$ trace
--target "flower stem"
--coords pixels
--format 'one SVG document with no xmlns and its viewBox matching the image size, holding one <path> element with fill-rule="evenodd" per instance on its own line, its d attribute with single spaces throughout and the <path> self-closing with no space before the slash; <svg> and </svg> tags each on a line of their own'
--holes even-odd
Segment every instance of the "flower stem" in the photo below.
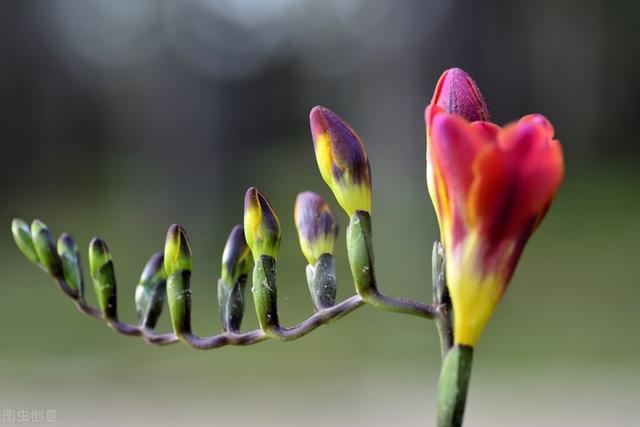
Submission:
<svg viewBox="0 0 640 427">
<path fill-rule="evenodd" d="M 364 211 L 356 211 L 351 217 L 347 232 L 347 249 L 350 266 L 357 293 L 361 296 L 364 302 L 376 308 L 392 312 L 407 314 L 429 319 L 434 319 L 436 312 L 434 306 L 407 299 L 392 297 L 384 294 L 378 290 L 374 268 L 374 256 L 372 238 L 371 218 L 369 213 Z"/>
<path fill-rule="evenodd" d="M 462 424 L 472 365 L 473 351 L 473 347 L 459 344 L 452 347 L 446 355 L 442 365 L 438 387 L 437 410 L 438 408 L 438 427 L 460 427 Z"/>
<path fill-rule="evenodd" d="M 453 344 L 453 333 L 452 306 L 446 282 L 445 267 L 445 256 L 444 249 L 440 241 L 436 241 L 433 246 L 432 259 L 432 275 L 433 297 L 434 304 L 437 309 L 437 314 L 434 319 L 440 339 L 442 359 L 444 359 L 449 350 Z"/>
</svg>

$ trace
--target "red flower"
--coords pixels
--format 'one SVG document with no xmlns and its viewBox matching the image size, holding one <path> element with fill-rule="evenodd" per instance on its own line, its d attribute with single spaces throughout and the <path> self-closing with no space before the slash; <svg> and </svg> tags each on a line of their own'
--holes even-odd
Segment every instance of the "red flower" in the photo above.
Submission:
<svg viewBox="0 0 640 427">
<path fill-rule="evenodd" d="M 562 180 L 563 174 L 563 158 L 561 146 L 554 138 L 554 129 L 547 119 L 538 114 L 532 114 L 502 128 L 492 123 L 476 119 L 488 117 L 488 112 L 477 86 L 461 69 L 446 71 L 441 78 L 431 103 L 425 113 L 427 128 L 427 176 L 429 192 L 436 210 L 443 244 L 446 252 L 446 276 L 454 311 L 454 338 L 456 343 L 474 345 L 504 292 L 509 282 L 526 242 L 544 217 Z M 450 84 L 452 73 L 460 84 Z"/>
</svg>

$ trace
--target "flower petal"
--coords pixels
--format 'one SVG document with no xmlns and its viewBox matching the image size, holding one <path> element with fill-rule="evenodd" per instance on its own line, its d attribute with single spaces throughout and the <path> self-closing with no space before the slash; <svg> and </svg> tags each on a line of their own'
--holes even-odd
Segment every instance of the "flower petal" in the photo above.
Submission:
<svg viewBox="0 0 640 427">
<path fill-rule="evenodd" d="M 436 189 L 438 214 L 440 221 L 446 221 L 447 225 L 441 224 L 443 231 L 449 228 L 450 232 L 444 239 L 451 239 L 451 245 L 456 243 L 464 231 L 464 223 L 466 219 L 466 201 L 474 178 L 472 169 L 470 166 L 486 144 L 485 140 L 481 134 L 462 118 L 444 113 L 435 115 L 431 123 L 430 141 L 428 150 Z"/>
</svg>

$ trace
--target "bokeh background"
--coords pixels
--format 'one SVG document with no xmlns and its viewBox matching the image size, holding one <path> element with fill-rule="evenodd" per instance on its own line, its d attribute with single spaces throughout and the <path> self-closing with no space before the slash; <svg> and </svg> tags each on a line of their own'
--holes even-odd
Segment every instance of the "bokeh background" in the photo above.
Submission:
<svg viewBox="0 0 640 427">
<path fill-rule="evenodd" d="M 638 123 L 640 112 L 640 4 L 636 1 L 514 2 L 311 0 L 215 1 L 42 0 L 0 3 L 0 224 L 5 225 L 0 242 L 0 409 L 54 409 L 60 426 L 214 425 L 313 426 L 434 425 L 434 399 L 439 363 L 437 335 L 429 322 L 366 308 L 299 341 L 200 352 L 181 345 L 159 348 L 113 333 L 100 322 L 80 315 L 45 275 L 27 262 L 15 248 L 9 231 L 11 217 L 42 218 L 55 233 L 72 232 L 84 251 L 94 235 L 107 239 L 116 262 L 122 318 L 134 322 L 133 289 L 149 254 L 161 249 L 166 228 L 176 221 L 189 231 L 194 251 L 194 322 L 196 331 L 205 336 L 218 332 L 215 288 L 223 243 L 230 228 L 241 220 L 244 189 L 255 184 L 268 195 L 284 226 L 279 278 L 281 320 L 287 325 L 303 320 L 311 310 L 293 223 L 293 204 L 297 191 L 319 191 L 338 209 L 316 168 L 308 126 L 308 111 L 316 104 L 326 105 L 351 122 L 365 141 L 372 166 L 377 267 L 382 290 L 393 295 L 430 300 L 429 250 L 438 233 L 425 185 L 423 112 L 441 72 L 452 65 L 464 68 L 478 81 L 496 123 L 506 123 L 530 112 L 542 112 L 553 122 L 566 153 L 566 180 L 551 212 L 528 246 L 508 292 L 477 348 L 466 419 L 467 426 L 638 426 L 640 393 L 640 268 L 638 261 L 640 190 Z M 341 297 L 352 294 L 342 233 L 337 251 Z M 246 316 L 247 329 L 257 326 L 251 308 Z"/>
</svg>

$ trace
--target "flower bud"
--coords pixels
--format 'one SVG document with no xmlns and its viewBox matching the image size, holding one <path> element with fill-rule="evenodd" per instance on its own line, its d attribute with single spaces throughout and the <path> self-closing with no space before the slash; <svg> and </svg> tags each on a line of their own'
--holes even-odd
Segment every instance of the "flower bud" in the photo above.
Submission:
<svg viewBox="0 0 640 427">
<path fill-rule="evenodd" d="M 191 271 L 192 265 L 191 248 L 186 233 L 182 227 L 174 223 L 169 229 L 166 236 L 164 252 L 164 268 L 167 276 L 170 276 L 179 271 L 186 270 Z"/>
<path fill-rule="evenodd" d="M 315 106 L 310 113 L 310 124 L 316 158 L 321 175 L 334 194 L 341 207 L 351 216 L 358 210 L 371 212 L 371 179 L 369 162 L 361 139 L 351 127 L 333 112 L 323 106 Z"/>
<path fill-rule="evenodd" d="M 56 251 L 56 247 L 50 232 L 46 225 L 39 220 L 34 220 L 31 226 L 31 235 L 35 250 L 42 266 L 49 274 L 56 278 L 62 278 L 63 276 L 61 261 Z"/>
<path fill-rule="evenodd" d="M 244 314 L 244 297 L 248 274 L 250 270 L 251 260 L 251 253 L 245 239 L 243 226 L 237 224 L 232 230 L 227 240 L 222 257 L 222 272 L 220 280 L 218 282 L 218 308 L 221 324 L 224 331 L 235 332 L 239 332 Z"/>
<path fill-rule="evenodd" d="M 255 188 L 251 187 L 247 191 L 245 195 L 244 206 L 244 231 L 246 241 L 253 255 L 255 261 L 262 256 L 269 256 L 277 260 L 281 234 L 279 221 L 264 195 Z"/>
<path fill-rule="evenodd" d="M 166 290 L 166 276 L 163 265 L 164 258 L 162 253 L 156 253 L 150 258 L 145 267 L 135 291 L 135 304 L 139 323 L 145 327 L 152 329 L 154 328 L 161 313 L 165 298 Z"/>
<path fill-rule="evenodd" d="M 338 232 L 338 228 L 333 214 L 328 204 L 318 195 L 312 192 L 304 192 L 297 195 L 294 213 L 296 226 L 298 233 L 301 250 L 310 265 L 314 265 L 322 254 L 333 254 L 334 243 Z"/>
<path fill-rule="evenodd" d="M 529 115 L 514 123 L 501 128 L 489 122 L 470 122 L 459 115 L 448 113 L 439 107 L 431 105 L 427 110 L 428 141 L 427 154 L 427 182 L 438 220 L 446 265 L 445 277 L 454 313 L 454 343 L 474 347 L 507 288 L 513 273 L 528 240 L 547 212 L 563 179 L 564 161 L 560 143 L 554 139 L 553 127 L 542 115 Z"/>
<path fill-rule="evenodd" d="M 437 84 L 431 103 L 444 109 L 447 113 L 460 115 L 469 121 L 490 121 L 488 108 L 480 91 L 474 80 L 463 70 L 459 68 L 452 68 L 445 71 L 440 78 Z"/>
<path fill-rule="evenodd" d="M 107 319 L 115 319 L 117 314 L 116 284 L 113 266 L 110 253 L 105 242 L 99 238 L 95 238 L 90 242 L 89 251 L 89 256 L 90 272 L 100 309 Z"/>
<path fill-rule="evenodd" d="M 191 248 L 185 231 L 181 226 L 174 224 L 169 228 L 166 238 L 164 256 L 164 269 L 167 276 L 166 291 L 172 325 L 176 335 L 181 336 L 191 331 L 191 301 L 190 278 L 192 265 Z"/>
<path fill-rule="evenodd" d="M 74 240 L 69 234 L 63 233 L 59 238 L 57 244 L 57 250 L 62 262 L 63 272 L 65 281 L 71 289 L 79 294 L 83 293 L 82 273 L 80 263 L 80 258 L 78 250 Z"/>
<path fill-rule="evenodd" d="M 14 219 L 12 222 L 12 233 L 16 244 L 25 257 L 34 263 L 38 264 L 40 260 L 37 254 L 31 235 L 31 231 L 29 225 L 24 221 L 20 219 Z"/>
<path fill-rule="evenodd" d="M 241 225 L 236 225 L 232 230 L 228 237 L 222 256 L 222 279 L 225 284 L 229 286 L 233 285 L 241 276 L 245 276 L 250 272 L 251 252 L 245 238 L 244 230 Z"/>
</svg>

